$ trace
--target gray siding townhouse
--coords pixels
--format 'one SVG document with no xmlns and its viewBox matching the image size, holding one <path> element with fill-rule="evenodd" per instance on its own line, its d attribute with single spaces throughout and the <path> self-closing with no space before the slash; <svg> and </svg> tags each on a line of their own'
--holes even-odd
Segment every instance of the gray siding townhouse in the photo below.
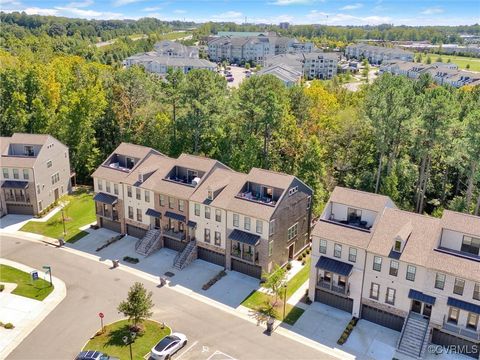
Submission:
<svg viewBox="0 0 480 360">
<path fill-rule="evenodd" d="M 355 58 L 359 60 L 366 59 L 372 64 L 378 65 L 386 61 L 392 60 L 413 61 L 414 57 L 414 53 L 400 48 L 389 48 L 385 47 L 368 45 L 363 43 L 356 44 L 347 46 L 345 52 L 345 56 L 349 59 Z"/>
<path fill-rule="evenodd" d="M 294 54 L 284 54 L 268 57 L 265 62 L 266 66 L 265 71 L 269 71 L 276 66 L 286 66 L 299 72 L 304 76 L 304 78 L 309 80 L 314 79 L 332 79 L 337 73 L 339 57 L 338 53 L 327 53 L 319 51 L 314 51 L 314 52 Z"/>
<path fill-rule="evenodd" d="M 0 216 L 10 213 L 36 215 L 71 190 L 71 175 L 68 148 L 55 138 L 49 135 L 15 133 L 10 137 L 0 137 L 0 147 L 1 151 L 0 164 L 1 169 Z"/>
</svg>

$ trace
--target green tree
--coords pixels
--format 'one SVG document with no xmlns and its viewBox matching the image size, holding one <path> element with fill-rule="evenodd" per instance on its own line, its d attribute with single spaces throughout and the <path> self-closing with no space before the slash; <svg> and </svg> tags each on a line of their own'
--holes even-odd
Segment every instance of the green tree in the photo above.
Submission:
<svg viewBox="0 0 480 360">
<path fill-rule="evenodd" d="M 287 272 L 285 268 L 281 268 L 276 264 L 273 270 L 270 274 L 265 273 L 261 276 L 267 279 L 263 285 L 263 287 L 267 289 L 272 296 L 274 296 L 274 301 L 272 305 L 274 308 L 278 301 L 278 297 L 281 296 L 282 290 L 286 282 L 286 278 Z"/>
<path fill-rule="evenodd" d="M 130 288 L 126 300 L 122 301 L 117 307 L 118 311 L 128 318 L 132 323 L 133 327 L 137 328 L 144 321 L 151 317 L 153 313 L 151 310 L 154 305 L 151 299 L 152 295 L 152 292 L 147 292 L 143 284 L 139 282 L 135 282 Z"/>
<path fill-rule="evenodd" d="M 176 131 L 177 129 L 177 116 L 178 106 L 180 105 L 181 97 L 185 87 L 185 76 L 183 72 L 179 69 L 174 70 L 173 68 L 169 68 L 166 77 L 166 81 L 162 83 L 162 88 L 166 99 L 170 104 L 172 111 L 171 121 L 172 127 L 172 138 L 174 145 L 177 141 Z"/>
</svg>

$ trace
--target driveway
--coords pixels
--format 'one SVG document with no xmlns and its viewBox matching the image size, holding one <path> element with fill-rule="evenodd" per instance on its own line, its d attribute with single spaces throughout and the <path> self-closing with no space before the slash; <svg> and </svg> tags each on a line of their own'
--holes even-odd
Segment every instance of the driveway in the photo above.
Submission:
<svg viewBox="0 0 480 360">
<path fill-rule="evenodd" d="M 238 88 L 242 82 L 243 82 L 246 77 L 246 72 L 245 74 L 246 69 L 244 67 L 234 66 L 230 66 L 231 70 L 228 70 L 232 73 L 234 80 L 233 82 L 228 82 L 228 87 L 234 88 Z"/>
<path fill-rule="evenodd" d="M 170 286 L 177 286 L 192 291 L 233 308 L 238 307 L 243 300 L 254 290 L 259 289 L 259 280 L 234 271 L 227 271 L 227 275 L 206 291 L 201 287 L 221 271 L 223 267 L 198 259 L 194 261 L 184 269 L 180 270 L 173 267 L 175 257 L 178 253 L 172 249 L 163 248 L 147 257 L 135 253 L 135 244 L 138 239 L 128 235 L 98 252 L 94 251 L 111 238 L 119 234 L 107 229 L 101 228 L 97 230 L 88 229 L 89 234 L 73 244 L 67 244 L 68 247 L 98 256 L 101 261 L 109 259 L 119 259 L 122 266 L 128 266 L 158 277 L 164 277 L 167 272 L 175 275 L 167 277 Z M 131 264 L 122 260 L 126 255 L 140 260 L 138 264 Z"/>
</svg>

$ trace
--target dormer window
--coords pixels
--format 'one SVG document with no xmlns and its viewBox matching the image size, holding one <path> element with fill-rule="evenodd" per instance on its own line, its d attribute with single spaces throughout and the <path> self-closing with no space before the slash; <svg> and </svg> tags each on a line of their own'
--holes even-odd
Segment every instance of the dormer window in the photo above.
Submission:
<svg viewBox="0 0 480 360">
<path fill-rule="evenodd" d="M 348 208 L 348 218 L 347 218 L 349 223 L 360 223 L 361 219 L 362 211 L 358 209 L 350 208 Z"/>
<path fill-rule="evenodd" d="M 402 246 L 402 242 L 399 240 L 395 240 L 394 249 L 394 251 L 399 252 L 401 252 Z"/>
<path fill-rule="evenodd" d="M 127 157 L 126 158 L 126 165 L 127 169 L 131 169 L 135 166 L 135 162 L 133 158 Z"/>
<path fill-rule="evenodd" d="M 24 148 L 24 156 L 34 156 L 34 151 L 33 146 L 29 145 L 25 145 Z"/>
<path fill-rule="evenodd" d="M 214 199 L 214 195 L 213 190 L 209 188 L 207 191 L 207 198 L 208 200 L 212 200 Z"/>
</svg>

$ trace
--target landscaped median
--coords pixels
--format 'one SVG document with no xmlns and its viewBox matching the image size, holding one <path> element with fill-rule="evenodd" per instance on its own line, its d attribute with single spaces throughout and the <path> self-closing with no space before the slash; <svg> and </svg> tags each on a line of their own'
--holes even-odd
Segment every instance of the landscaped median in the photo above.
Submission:
<svg viewBox="0 0 480 360">
<path fill-rule="evenodd" d="M 274 303 L 275 305 L 270 313 L 272 315 L 278 320 L 282 321 L 292 326 L 304 312 L 302 308 L 288 304 L 288 299 L 308 280 L 310 267 L 310 256 L 305 256 L 305 263 L 301 269 L 287 282 L 286 294 L 285 319 L 283 319 L 284 303 L 284 291 L 281 290 L 276 302 L 275 301 L 275 296 L 261 290 L 254 291 L 240 304 L 253 310 L 262 312 L 262 308 L 265 308 L 266 305 Z"/>
<path fill-rule="evenodd" d="M 63 213 L 65 220 L 65 225 L 66 235 L 64 240 L 67 242 L 74 242 L 88 234 L 87 232 L 80 230 L 80 228 L 95 221 L 96 217 L 95 212 L 95 205 L 93 199 L 93 195 L 85 188 L 81 188 L 65 198 L 68 203 L 65 207 Z M 30 232 L 57 239 L 63 238 L 64 224 L 61 210 L 48 220 L 44 222 L 38 221 L 30 221 L 23 226 L 20 231 Z"/>
</svg>

